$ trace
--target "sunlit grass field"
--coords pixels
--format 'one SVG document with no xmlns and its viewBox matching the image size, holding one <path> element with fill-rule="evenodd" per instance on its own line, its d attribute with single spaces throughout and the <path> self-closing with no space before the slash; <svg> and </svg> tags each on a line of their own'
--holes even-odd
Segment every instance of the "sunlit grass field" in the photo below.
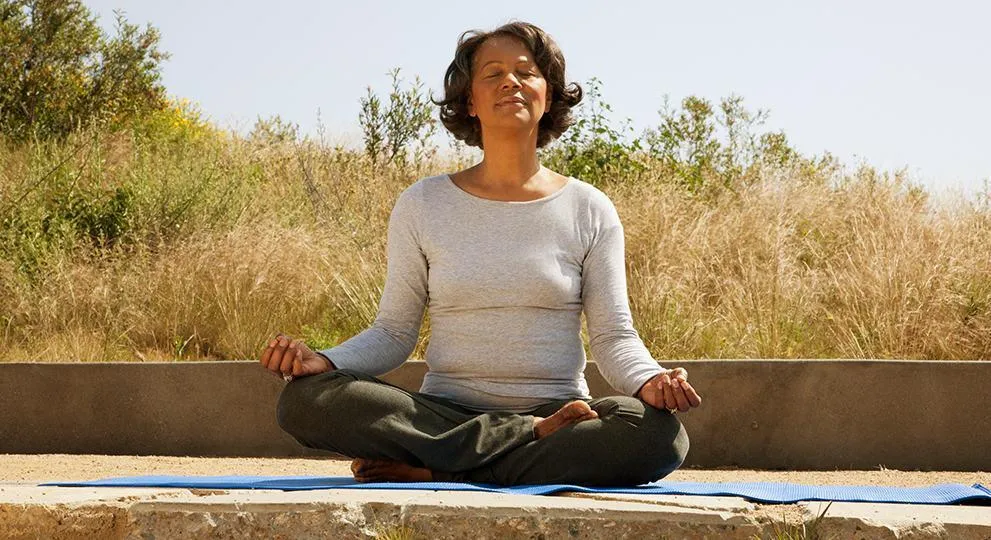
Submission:
<svg viewBox="0 0 991 540">
<path fill-rule="evenodd" d="M 257 358 L 264 340 L 279 331 L 304 338 L 313 347 L 333 346 L 368 326 L 375 316 L 386 272 L 385 243 L 388 215 L 400 191 L 418 179 L 471 166 L 465 159 L 434 158 L 406 167 L 373 165 L 363 153 L 317 142 L 263 143 L 225 134 L 173 138 L 142 138 L 129 134 L 85 133 L 60 143 L 0 144 L 0 361 L 96 362 Z M 883 174 L 871 168 L 804 170 L 767 166 L 733 188 L 690 193 L 648 160 L 635 179 L 618 174 L 596 184 L 615 202 L 625 227 L 630 300 L 636 328 L 655 358 L 826 358 L 991 359 L 991 209 L 986 198 L 936 201 L 897 174 Z M 414 357 L 421 357 L 430 337 L 428 313 Z"/>
</svg>

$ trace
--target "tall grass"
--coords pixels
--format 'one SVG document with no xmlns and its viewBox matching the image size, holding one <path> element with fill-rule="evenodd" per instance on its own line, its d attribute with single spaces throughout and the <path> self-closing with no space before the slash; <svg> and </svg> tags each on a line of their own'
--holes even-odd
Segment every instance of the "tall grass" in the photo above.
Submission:
<svg viewBox="0 0 991 540">
<path fill-rule="evenodd" d="M 241 359 L 255 358 L 264 340 L 278 330 L 305 337 L 313 347 L 331 346 L 364 329 L 374 319 L 385 275 L 385 230 L 391 207 L 401 190 L 420 177 L 457 170 L 468 164 L 436 158 L 404 168 L 376 166 L 359 152 L 314 142 L 261 142 L 225 135 L 168 139 L 86 132 L 61 143 L 0 144 L 0 361 L 60 361 Z M 691 194 L 651 164 L 633 180 L 617 177 L 598 185 L 615 201 L 625 225 L 630 296 L 636 327 L 657 359 L 709 357 L 991 359 L 991 213 L 986 200 L 936 204 L 901 178 L 869 169 L 808 171 L 769 167 L 735 189 Z M 427 315 L 415 354 L 421 356 L 430 334 Z"/>
<path fill-rule="evenodd" d="M 674 190 L 645 186 L 643 195 L 618 197 L 629 240 L 630 292 L 636 322 L 648 346 L 658 358 L 728 357 L 777 358 L 845 358 L 988 359 L 991 355 L 991 241 L 991 213 L 987 207 L 960 199 L 949 205 L 929 205 L 923 192 L 907 187 L 901 178 L 881 178 L 870 168 L 817 183 L 796 181 L 793 170 L 765 170 L 758 181 L 735 194 L 727 191 L 712 202 L 689 198 Z"/>
</svg>

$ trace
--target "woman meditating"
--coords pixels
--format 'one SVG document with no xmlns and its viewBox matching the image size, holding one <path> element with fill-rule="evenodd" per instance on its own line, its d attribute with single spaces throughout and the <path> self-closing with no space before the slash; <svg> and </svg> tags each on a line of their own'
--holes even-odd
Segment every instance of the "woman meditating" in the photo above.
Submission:
<svg viewBox="0 0 991 540">
<path fill-rule="evenodd" d="M 701 401 L 682 368 L 665 370 L 650 355 L 633 326 L 627 295 L 623 228 L 613 202 L 595 186 L 540 166 L 536 150 L 560 136 L 574 121 L 569 110 L 580 102 L 583 93 L 577 84 L 565 85 L 565 59 L 551 37 L 531 23 L 513 22 L 488 33 L 469 31 L 462 35 L 446 77 L 440 118 L 454 136 L 485 151 L 481 163 L 460 172 L 423 178 L 406 188 L 396 200 L 387 228 L 387 277 L 373 325 L 333 348 L 313 352 L 302 341 L 280 334 L 269 342 L 259 361 L 268 371 L 289 380 L 278 401 L 278 424 L 303 445 L 351 456 L 356 481 L 463 481 L 505 485 L 559 483 L 605 486 L 637 485 L 662 478 L 683 464 L 690 443 L 675 413 L 698 406 Z M 424 310 L 430 308 L 431 334 L 425 357 L 428 370 L 419 392 L 410 392 L 375 378 L 403 364 L 415 349 Z M 580 331 L 581 311 L 585 311 L 591 352 L 607 382 L 624 395 L 591 399 L 583 373 L 586 362 Z"/>
</svg>

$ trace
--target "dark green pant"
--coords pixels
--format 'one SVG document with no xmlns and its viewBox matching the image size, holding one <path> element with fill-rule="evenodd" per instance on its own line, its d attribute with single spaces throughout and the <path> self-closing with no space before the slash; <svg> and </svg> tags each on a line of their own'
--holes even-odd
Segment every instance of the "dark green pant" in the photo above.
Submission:
<svg viewBox="0 0 991 540">
<path fill-rule="evenodd" d="M 662 478 L 682 465 L 689 447 L 688 437 L 677 417 L 666 410 L 658 410 L 631 396 L 613 396 L 586 400 L 600 417 L 567 426 L 538 441 L 533 434 L 533 416 L 548 417 L 571 399 L 553 402 L 521 414 L 502 412 L 482 412 L 464 407 L 443 398 L 406 390 L 354 370 L 343 369 L 291 381 L 283 390 L 277 406 L 278 424 L 304 446 L 332 451 L 354 458 L 389 459 L 432 470 L 436 480 L 490 483 L 504 485 L 562 483 L 596 486 L 638 485 Z"/>
</svg>

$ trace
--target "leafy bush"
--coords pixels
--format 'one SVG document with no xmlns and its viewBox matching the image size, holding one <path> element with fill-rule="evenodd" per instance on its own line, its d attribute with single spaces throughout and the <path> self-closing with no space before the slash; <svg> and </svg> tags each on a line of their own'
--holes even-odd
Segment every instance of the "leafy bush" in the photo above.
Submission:
<svg viewBox="0 0 991 540">
<path fill-rule="evenodd" d="M 768 114 L 764 109 L 753 113 L 743 106 L 741 96 L 732 96 L 722 99 L 717 110 L 708 100 L 693 95 L 683 99 L 680 110 L 670 108 L 667 96 L 659 112 L 660 120 L 659 127 L 645 130 L 644 139 L 650 156 L 660 161 L 666 172 L 692 193 L 715 187 L 737 189 L 749 184 L 757 177 L 756 165 L 788 166 L 803 159 L 789 144 L 783 132 L 757 134 L 754 130 L 766 121 Z"/>
<path fill-rule="evenodd" d="M 635 182 L 646 168 L 637 155 L 641 150 L 641 142 L 635 138 L 629 143 L 625 142 L 624 132 L 633 132 L 628 119 L 621 131 L 614 129 L 605 112 L 613 108 L 602 100 L 599 80 L 593 76 L 586 85 L 587 91 L 585 98 L 575 112 L 577 122 L 563 133 L 559 139 L 539 151 L 541 161 L 549 168 L 567 176 L 573 176 L 597 186 L 621 179 Z"/>
<path fill-rule="evenodd" d="M 393 164 L 405 169 L 410 163 L 410 157 L 414 163 L 432 158 L 436 153 L 436 149 L 428 142 L 435 133 L 437 121 L 433 118 L 434 107 L 422 92 L 423 84 L 418 75 L 413 87 L 405 90 L 401 89 L 400 69 L 396 68 L 389 73 L 392 79 L 392 90 L 389 96 L 389 106 L 383 109 L 382 101 L 368 86 L 366 98 L 360 98 L 361 110 L 358 117 L 362 127 L 366 154 L 376 163 Z M 411 148 L 413 155 L 409 155 Z"/>
<path fill-rule="evenodd" d="M 647 169 L 654 171 L 650 177 L 657 178 L 657 173 L 694 193 L 743 187 L 758 177 L 758 167 L 770 165 L 784 167 L 799 163 L 807 165 L 813 175 L 834 161 L 829 158 L 806 159 L 790 146 L 784 133 L 756 133 L 755 128 L 766 122 L 767 112 L 762 110 L 752 113 L 744 107 L 740 97 L 732 96 L 722 99 L 718 111 L 707 100 L 694 96 L 685 97 L 679 110 L 671 108 L 666 98 L 660 113 L 659 127 L 646 129 L 639 137 L 634 136 L 629 117 L 619 130 L 613 127 L 607 113 L 613 108 L 602 100 L 601 82 L 593 76 L 586 84 L 586 97 L 576 111 L 577 122 L 555 142 L 538 152 L 544 165 L 563 174 L 577 177 L 600 187 L 619 182 L 627 184 L 645 181 Z"/>
<path fill-rule="evenodd" d="M 149 25 L 144 31 L 128 23 L 120 13 L 116 13 L 116 36 L 105 35 L 88 9 L 79 0 L 0 0 L 0 95 L 0 131 L 10 140 L 62 138 L 84 126 L 95 124 L 119 127 L 165 105 L 165 88 L 159 83 L 161 62 L 169 57 L 158 49 L 160 37 L 158 31 Z"/>
<path fill-rule="evenodd" d="M 161 108 L 149 111 L 132 119 L 126 130 L 127 134 L 144 144 L 165 144 L 180 145 L 209 139 L 216 142 L 229 139 L 228 133 L 218 128 L 208 120 L 196 103 L 184 98 L 166 97 Z"/>
</svg>

